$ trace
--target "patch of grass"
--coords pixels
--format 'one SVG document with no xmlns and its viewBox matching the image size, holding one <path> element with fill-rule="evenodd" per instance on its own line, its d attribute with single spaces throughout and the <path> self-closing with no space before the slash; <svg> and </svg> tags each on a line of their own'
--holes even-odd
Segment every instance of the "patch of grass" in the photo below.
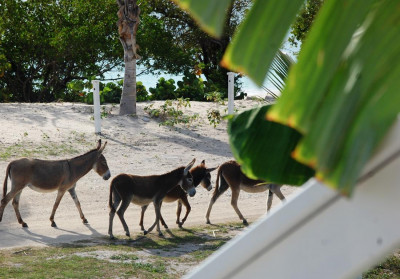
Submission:
<svg viewBox="0 0 400 279">
<path fill-rule="evenodd" d="M 395 279 L 400 278 L 400 255 L 398 254 L 394 254 L 386 259 L 385 261 L 377 266 L 371 270 L 363 274 L 362 278 L 365 279 Z"/>
<path fill-rule="evenodd" d="M 187 229 L 175 229 L 164 232 L 166 237 L 160 237 L 155 233 L 128 240 L 125 236 L 112 242 L 104 237 L 92 242 L 76 242 L 55 247 L 39 248 L 22 248 L 11 250 L 0 250 L 0 278 L 125 278 L 129 277 L 142 278 L 179 278 L 219 248 L 243 228 L 228 224 L 217 227 L 223 228 L 215 237 L 210 227 L 199 227 Z M 236 228 L 236 232 L 232 232 L 232 228 Z M 228 233 L 222 233 L 223 229 Z"/>
<path fill-rule="evenodd" d="M 0 146 L 0 160 L 7 161 L 23 157 L 47 159 L 50 157 L 56 157 L 61 159 L 63 157 L 72 157 L 90 148 L 94 148 L 95 146 L 94 141 L 90 141 L 91 137 L 84 133 L 79 133 L 73 130 L 66 140 L 60 140 L 52 141 L 49 135 L 42 133 L 41 140 L 40 142 L 32 142 L 27 140 L 28 133 L 25 132 L 21 138 L 15 144 L 4 145 Z"/>
<path fill-rule="evenodd" d="M 139 259 L 139 257 L 135 255 L 123 254 L 117 254 L 119 255 L 114 255 L 110 257 L 111 260 L 122 261 L 133 261 Z"/>
</svg>

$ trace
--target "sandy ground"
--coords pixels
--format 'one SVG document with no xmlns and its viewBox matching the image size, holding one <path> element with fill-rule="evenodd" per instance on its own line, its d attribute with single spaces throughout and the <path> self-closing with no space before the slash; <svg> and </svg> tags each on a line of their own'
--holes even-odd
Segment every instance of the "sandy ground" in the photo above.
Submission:
<svg viewBox="0 0 400 279">
<path fill-rule="evenodd" d="M 215 103 L 191 102 L 191 107 L 183 110 L 185 114 L 199 113 L 199 117 L 190 127 L 180 126 L 173 128 L 160 126 L 158 120 L 149 118 L 143 108 L 151 103 L 137 103 L 137 117 L 127 116 L 118 116 L 118 106 L 107 105 L 106 110 L 112 113 L 102 120 L 102 135 L 95 135 L 92 106 L 82 104 L 64 103 L 38 104 L 0 104 L 0 182 L 4 179 L 6 167 L 9 162 L 22 156 L 27 156 L 44 159 L 62 159 L 71 158 L 95 148 L 98 139 L 107 140 L 108 144 L 104 152 L 113 177 L 121 172 L 142 175 L 161 174 L 187 164 L 196 157 L 196 165 L 205 159 L 207 167 L 215 167 L 233 158 L 228 142 L 225 120 L 215 128 L 208 123 L 206 110 L 217 107 Z M 76 208 L 68 192 L 63 198 L 55 216 L 58 228 L 51 228 L 49 218 L 57 193 L 39 193 L 27 188 L 23 190 L 20 202 L 21 215 L 30 228 L 23 228 L 18 223 L 11 203 L 7 205 L 0 227 L 0 249 L 26 246 L 49 245 L 97 238 L 106 238 L 108 229 L 108 206 L 109 184 L 111 180 L 105 181 L 92 170 L 78 182 L 76 191 L 89 224 L 83 225 Z M 239 200 L 239 208 L 250 223 L 265 214 L 267 193 L 251 194 L 242 191 Z M 212 193 L 198 186 L 196 196 L 188 199 L 193 208 L 184 226 L 205 225 L 205 215 Z M 239 220 L 230 203 L 229 189 L 215 204 L 211 213 L 211 223 L 235 222 Z M 133 237 L 141 233 L 139 227 L 140 207 L 132 204 L 124 214 Z M 164 203 L 162 209 L 163 216 L 170 228 L 176 227 L 176 203 Z M 235 107 L 238 111 L 260 105 L 260 102 L 252 100 L 235 101 Z M 145 227 L 149 227 L 154 221 L 154 208 L 151 204 L 146 212 Z M 120 221 L 115 217 L 114 224 L 114 233 L 117 237 L 124 234 Z M 296 188 L 283 186 L 282 190 L 285 196 L 291 195 Z M 280 205 L 280 200 L 275 197 L 273 206 Z M 217 172 L 212 172 L 212 180 L 214 185 Z M 156 108 L 165 102 L 153 102 Z M 227 106 L 219 105 L 221 111 Z"/>
</svg>

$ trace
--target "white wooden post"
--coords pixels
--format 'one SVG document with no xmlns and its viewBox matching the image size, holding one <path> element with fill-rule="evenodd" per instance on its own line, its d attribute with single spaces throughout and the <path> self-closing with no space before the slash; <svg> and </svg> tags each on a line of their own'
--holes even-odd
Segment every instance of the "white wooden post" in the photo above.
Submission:
<svg viewBox="0 0 400 279">
<path fill-rule="evenodd" d="M 234 112 L 234 77 L 235 73 L 233 72 L 229 72 L 227 73 L 228 77 L 228 114 L 233 114 Z"/>
<path fill-rule="evenodd" d="M 93 87 L 93 96 L 94 114 L 95 130 L 95 134 L 100 134 L 101 132 L 101 126 L 100 107 L 100 102 L 99 89 L 100 85 L 99 80 L 94 80 L 92 81 Z"/>
<path fill-rule="evenodd" d="M 305 184 L 295 197 L 289 197 L 285 205 L 271 210 L 271 214 L 255 223 L 245 232 L 228 243 L 184 278 L 251 278 L 308 278 L 359 278 L 360 274 L 376 264 L 400 246 L 400 224 L 398 220 L 400 189 L 399 185 L 400 177 L 400 118 L 382 144 L 379 150 L 364 169 L 362 182 L 357 186 L 352 198 L 341 197 L 337 192 L 313 179 Z"/>
</svg>

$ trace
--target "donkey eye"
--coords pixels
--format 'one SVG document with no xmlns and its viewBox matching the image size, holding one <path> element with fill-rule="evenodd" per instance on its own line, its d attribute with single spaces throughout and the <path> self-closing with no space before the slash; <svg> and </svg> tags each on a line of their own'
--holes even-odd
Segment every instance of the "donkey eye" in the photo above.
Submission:
<svg viewBox="0 0 400 279">
<path fill-rule="evenodd" d="M 186 179 L 189 181 L 187 182 L 192 182 L 194 180 L 191 178 Z"/>
</svg>

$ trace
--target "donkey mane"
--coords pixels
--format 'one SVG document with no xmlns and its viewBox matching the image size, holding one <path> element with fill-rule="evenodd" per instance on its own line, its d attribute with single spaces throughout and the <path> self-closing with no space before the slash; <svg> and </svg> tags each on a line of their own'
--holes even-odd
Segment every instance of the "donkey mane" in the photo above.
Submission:
<svg viewBox="0 0 400 279">
<path fill-rule="evenodd" d="M 180 167 L 179 167 L 167 173 L 162 174 L 158 175 L 155 176 L 159 176 L 162 177 L 165 176 L 169 176 L 169 175 L 174 173 L 183 172 L 185 168 L 186 167 L 182 166 Z"/>
<path fill-rule="evenodd" d="M 66 160 L 79 159 L 80 159 L 80 158 L 85 156 L 89 154 L 90 153 L 97 151 L 99 150 L 97 149 L 93 149 L 85 153 L 72 158 Z"/>
</svg>

